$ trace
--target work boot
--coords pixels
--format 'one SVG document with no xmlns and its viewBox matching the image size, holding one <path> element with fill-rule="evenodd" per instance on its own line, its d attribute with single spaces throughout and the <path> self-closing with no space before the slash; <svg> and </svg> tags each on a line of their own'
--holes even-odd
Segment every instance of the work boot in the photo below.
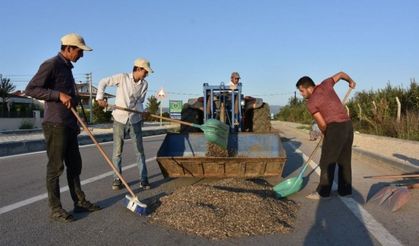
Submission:
<svg viewBox="0 0 419 246">
<path fill-rule="evenodd" d="M 57 208 L 59 209 L 53 209 L 55 210 L 51 211 L 50 218 L 51 219 L 58 222 L 67 223 L 75 221 L 74 217 L 65 210 L 61 208 Z"/>
<path fill-rule="evenodd" d="M 82 200 L 84 201 L 78 201 L 78 202 L 74 204 L 74 213 L 91 212 L 92 212 L 96 211 L 101 210 L 101 209 L 102 208 L 97 205 L 93 204 L 90 202 L 86 200 Z"/>
<path fill-rule="evenodd" d="M 112 185 L 112 189 L 115 190 L 119 190 L 123 188 L 122 183 L 120 179 L 114 179 Z"/>
<path fill-rule="evenodd" d="M 150 189 L 150 185 L 148 181 L 149 180 L 143 180 L 145 181 L 140 181 L 140 188 L 146 189 Z"/>
</svg>

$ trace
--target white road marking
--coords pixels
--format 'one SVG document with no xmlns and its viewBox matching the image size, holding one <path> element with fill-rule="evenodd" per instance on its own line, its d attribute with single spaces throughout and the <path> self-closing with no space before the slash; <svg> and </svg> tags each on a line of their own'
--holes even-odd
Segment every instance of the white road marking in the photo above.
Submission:
<svg viewBox="0 0 419 246">
<path fill-rule="evenodd" d="M 0 215 L 14 210 L 19 208 L 39 201 L 47 198 L 48 197 L 47 193 L 45 193 L 27 199 L 22 201 L 17 202 L 0 208 Z M 81 182 L 82 185 L 85 185 L 113 175 L 113 171 L 111 171 L 92 177 L 82 181 Z M 129 165 L 122 168 L 124 170 L 131 169 L 129 168 L 137 167 L 137 163 L 136 163 Z M 65 186 L 60 188 L 60 192 L 62 193 L 69 190 L 69 186 Z M 146 162 L 150 162 L 156 160 L 156 156 L 148 159 L 147 158 Z"/>
<path fill-rule="evenodd" d="M 360 204 L 350 197 L 339 197 L 340 199 L 346 206 L 359 220 L 375 238 L 381 245 L 388 246 L 400 246 L 402 245 L 400 241 L 392 235 L 390 233 L 382 224 L 375 220 L 373 216 L 366 211 Z M 297 153 L 301 153 L 305 162 L 309 158 L 301 150 L 296 147 L 291 143 L 287 144 Z M 320 176 L 320 168 L 316 168 L 319 166 L 312 160 L 310 160 L 309 165 L 314 169 L 316 173 Z M 333 186 L 337 188 L 336 181 Z"/>
<path fill-rule="evenodd" d="M 44 153 L 47 151 L 45 150 L 41 151 L 33 152 L 19 154 L 13 155 L 4 156 L 0 157 L 0 160 L 10 158 L 16 157 L 20 157 L 24 156 L 37 154 Z M 166 135 L 167 134 L 158 134 L 160 135 L 155 135 L 143 137 L 143 139 L 145 139 L 159 137 Z M 94 144 L 87 144 L 85 145 L 80 145 L 79 147 L 80 149 L 90 147 L 96 145 Z M 108 141 L 110 142 L 103 142 L 99 144 L 103 146 L 106 145 L 113 144 L 113 141 Z M 124 141 L 131 141 L 131 139 L 127 139 Z"/>
</svg>

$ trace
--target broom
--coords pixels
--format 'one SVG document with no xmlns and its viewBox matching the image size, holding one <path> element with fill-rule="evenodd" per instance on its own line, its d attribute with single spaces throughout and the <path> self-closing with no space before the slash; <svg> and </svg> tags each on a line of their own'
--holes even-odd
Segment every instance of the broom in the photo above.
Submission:
<svg viewBox="0 0 419 246">
<path fill-rule="evenodd" d="M 126 188 L 130 194 L 132 196 L 126 195 L 123 201 L 124 206 L 125 206 L 130 210 L 135 213 L 140 215 L 145 214 L 146 214 L 146 210 L 147 206 L 146 204 L 140 202 L 138 198 L 134 193 L 125 180 L 115 167 L 112 162 L 106 154 L 101 145 L 96 140 L 91 132 L 83 121 L 78 114 L 74 109 L 75 108 L 71 108 L 71 110 L 74 115 L 87 133 L 98 149 L 101 154 L 104 158 L 107 163 L 112 169 L 121 181 Z"/>
</svg>

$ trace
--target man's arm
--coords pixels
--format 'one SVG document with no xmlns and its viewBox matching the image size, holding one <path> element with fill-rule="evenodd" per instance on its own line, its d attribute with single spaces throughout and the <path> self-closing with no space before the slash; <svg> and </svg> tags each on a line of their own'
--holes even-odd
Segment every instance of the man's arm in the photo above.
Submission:
<svg viewBox="0 0 419 246">
<path fill-rule="evenodd" d="M 317 112 L 313 114 L 313 117 L 322 133 L 324 134 L 327 126 L 325 121 L 323 117 L 320 112 Z"/>
<path fill-rule="evenodd" d="M 32 97 L 40 100 L 51 101 L 59 101 L 59 91 L 57 91 L 47 88 L 47 81 L 51 78 L 53 70 L 53 64 L 50 62 L 44 62 L 39 68 L 37 72 L 34 76 L 30 81 L 25 89 L 25 94 Z"/>
<path fill-rule="evenodd" d="M 336 83 L 340 80 L 342 79 L 343 80 L 347 81 L 349 83 L 349 87 L 353 89 L 355 88 L 356 84 L 354 80 L 347 74 L 344 72 L 340 72 L 338 73 L 333 76 L 332 77 L 335 83 Z"/>
<path fill-rule="evenodd" d="M 100 107 L 107 107 L 107 102 L 104 100 L 103 100 L 105 92 L 106 87 L 109 86 L 114 86 L 119 84 L 120 79 L 120 75 L 117 75 L 109 77 L 101 79 L 98 85 L 96 99 Z"/>
<path fill-rule="evenodd" d="M 25 94 L 32 97 L 40 100 L 51 101 L 61 101 L 67 108 L 71 108 L 71 96 L 59 91 L 53 90 L 47 87 L 47 81 L 51 78 L 53 71 L 55 65 L 51 62 L 44 62 L 40 67 L 38 71 L 30 81 L 25 89 Z"/>
</svg>

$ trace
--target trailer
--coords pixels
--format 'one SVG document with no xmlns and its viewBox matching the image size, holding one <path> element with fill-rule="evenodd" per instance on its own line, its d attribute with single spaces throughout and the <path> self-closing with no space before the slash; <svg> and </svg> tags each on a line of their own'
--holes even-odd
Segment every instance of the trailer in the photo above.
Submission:
<svg viewBox="0 0 419 246">
<path fill-rule="evenodd" d="M 229 134 L 228 149 L 230 156 L 226 157 L 217 157 L 207 156 L 208 147 L 208 143 L 202 133 L 169 133 L 166 136 L 157 154 L 157 161 L 164 177 L 190 177 L 223 178 L 231 177 L 242 178 L 250 178 L 278 176 L 282 174 L 284 164 L 286 160 L 286 154 L 281 141 L 280 136 L 276 133 L 233 133 Z"/>
</svg>

